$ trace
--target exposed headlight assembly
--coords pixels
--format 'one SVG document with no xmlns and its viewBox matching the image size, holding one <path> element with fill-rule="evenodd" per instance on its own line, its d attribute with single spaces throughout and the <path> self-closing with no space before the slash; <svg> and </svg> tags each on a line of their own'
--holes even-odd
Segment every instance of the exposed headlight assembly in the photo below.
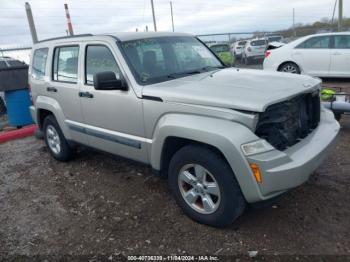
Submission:
<svg viewBox="0 0 350 262">
<path fill-rule="evenodd" d="M 269 144 L 266 140 L 261 139 L 259 140 L 258 140 L 241 145 L 241 148 L 245 156 L 248 156 L 260 153 L 262 153 L 274 150 L 275 148 Z"/>
</svg>

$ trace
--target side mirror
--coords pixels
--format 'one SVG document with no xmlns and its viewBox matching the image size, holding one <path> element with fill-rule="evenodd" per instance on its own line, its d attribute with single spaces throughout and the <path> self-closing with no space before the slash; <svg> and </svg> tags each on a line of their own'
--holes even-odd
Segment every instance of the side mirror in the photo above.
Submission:
<svg viewBox="0 0 350 262">
<path fill-rule="evenodd" d="M 97 73 L 93 76 L 94 86 L 95 90 L 127 90 L 127 87 L 125 83 L 121 80 L 116 78 L 116 76 L 114 72 L 110 71 L 104 71 L 106 72 L 101 72 Z"/>
</svg>

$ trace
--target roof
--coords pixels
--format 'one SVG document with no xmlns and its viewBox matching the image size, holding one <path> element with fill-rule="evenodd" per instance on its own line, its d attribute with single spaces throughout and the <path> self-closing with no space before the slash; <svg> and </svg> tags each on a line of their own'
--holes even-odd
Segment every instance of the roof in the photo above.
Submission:
<svg viewBox="0 0 350 262">
<path fill-rule="evenodd" d="M 306 37 L 315 36 L 321 36 L 336 35 L 350 35 L 350 32 L 349 31 L 345 31 L 343 32 L 331 32 L 323 33 L 319 33 L 308 35 L 304 36 Z"/>
<path fill-rule="evenodd" d="M 89 37 L 93 39 L 106 36 L 113 37 L 121 41 L 128 41 L 147 38 L 161 37 L 174 36 L 191 36 L 191 35 L 183 33 L 165 32 L 119 32 L 121 33 L 105 34 L 101 34 L 95 35 L 89 34 L 85 34 L 69 36 L 59 37 L 47 39 L 42 40 L 38 42 L 38 44 L 52 41 L 69 40 L 76 40 L 80 38 L 83 39 Z"/>
<path fill-rule="evenodd" d="M 116 33 L 112 35 L 117 38 L 121 41 L 128 41 L 140 39 L 149 38 L 159 37 L 176 36 L 192 36 L 192 35 L 184 33 L 164 32 L 119 32 L 121 33 Z"/>
</svg>

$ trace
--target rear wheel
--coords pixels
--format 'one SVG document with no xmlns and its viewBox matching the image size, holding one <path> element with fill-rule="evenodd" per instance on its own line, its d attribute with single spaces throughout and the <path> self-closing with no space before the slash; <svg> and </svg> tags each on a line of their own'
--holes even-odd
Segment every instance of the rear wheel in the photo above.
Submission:
<svg viewBox="0 0 350 262">
<path fill-rule="evenodd" d="M 222 227 L 230 224 L 242 214 L 246 203 L 231 168 L 223 158 L 219 154 L 214 151 L 204 147 L 190 145 L 182 148 L 172 157 L 169 167 L 169 173 L 168 180 L 169 186 L 178 204 L 188 216 L 197 221 L 211 226 Z"/>
<path fill-rule="evenodd" d="M 57 122 L 57 121 L 53 115 L 50 115 L 45 118 L 43 127 L 44 135 L 44 139 L 47 146 L 50 152 L 50 153 L 56 160 L 61 161 L 67 161 L 73 158 L 74 154 L 74 148 L 70 147 L 61 130 Z"/>
<path fill-rule="evenodd" d="M 290 62 L 283 64 L 279 69 L 278 71 L 283 72 L 291 73 L 296 74 L 300 74 L 301 72 L 299 66 L 294 63 Z"/>
</svg>

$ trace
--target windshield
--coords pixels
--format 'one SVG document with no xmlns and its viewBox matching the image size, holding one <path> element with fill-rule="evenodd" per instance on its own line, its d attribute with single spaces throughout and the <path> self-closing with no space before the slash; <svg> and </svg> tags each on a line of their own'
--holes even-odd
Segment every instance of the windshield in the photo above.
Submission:
<svg viewBox="0 0 350 262">
<path fill-rule="evenodd" d="M 216 46 L 212 46 L 210 47 L 212 51 L 219 53 L 220 52 L 228 52 L 229 50 L 229 46 L 227 45 L 214 45 Z"/>
<path fill-rule="evenodd" d="M 240 41 L 239 43 L 238 41 L 238 46 L 244 46 L 245 45 L 247 41 Z"/>
<path fill-rule="evenodd" d="M 142 85 L 152 84 L 190 75 L 193 74 L 198 74 L 207 71 L 223 67 L 222 63 L 217 59 L 207 47 L 194 37 L 164 37 L 141 39 L 130 41 L 122 42 L 121 45 L 124 55 L 138 83 Z"/>
</svg>

